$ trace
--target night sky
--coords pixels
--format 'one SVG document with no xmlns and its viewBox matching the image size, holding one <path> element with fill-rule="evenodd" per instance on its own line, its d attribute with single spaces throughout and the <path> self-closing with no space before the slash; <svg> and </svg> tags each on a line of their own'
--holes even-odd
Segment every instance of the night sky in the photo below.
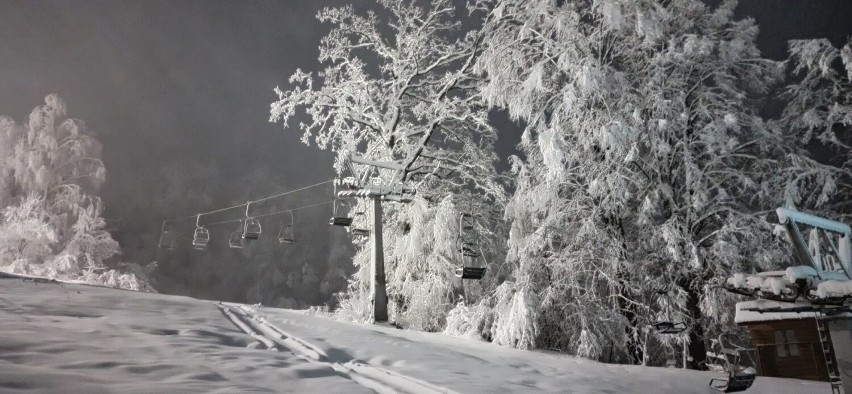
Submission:
<svg viewBox="0 0 852 394">
<path fill-rule="evenodd" d="M 125 257 L 131 260 L 155 259 L 151 236 L 159 231 L 159 220 L 168 215 L 182 215 L 259 197 L 267 191 L 287 190 L 331 178 L 331 155 L 299 143 L 300 132 L 268 122 L 270 103 L 277 99 L 272 90 L 276 85 L 287 86 L 287 79 L 296 69 L 317 70 L 317 44 L 328 29 L 314 18 L 319 8 L 347 3 L 303 0 L 273 1 L 180 1 L 0 0 L 0 114 L 8 115 L 20 122 L 50 93 L 57 93 L 66 100 L 70 115 L 84 120 L 104 145 L 103 156 L 108 178 L 101 191 L 108 218 L 122 218 Z M 788 39 L 827 37 L 838 46 L 852 33 L 852 0 L 742 0 L 738 13 L 756 18 L 761 27 L 760 45 L 766 57 L 784 59 Z M 178 173 L 186 180 L 201 172 L 216 182 L 202 182 L 211 198 L 206 201 L 169 202 L 162 193 L 175 193 L 176 182 L 169 183 L 166 175 Z M 504 127 L 499 152 L 505 155 L 518 140 L 516 127 Z M 309 198 L 326 200 L 331 196 L 330 190 L 316 190 Z M 324 212 L 311 219 L 325 224 L 328 215 Z M 150 245 L 126 245 L 133 239 L 143 240 Z"/>
<path fill-rule="evenodd" d="M 104 145 L 104 160 L 109 177 L 102 191 L 109 217 L 121 217 L 128 204 L 149 203 L 158 196 L 146 195 L 147 185 L 158 181 L 159 167 L 168 164 L 181 168 L 192 162 L 215 163 L 221 176 L 231 181 L 222 187 L 248 187 L 240 183 L 241 175 L 258 167 L 268 167 L 273 178 L 268 180 L 285 188 L 331 176 L 330 156 L 299 145 L 297 132 L 285 133 L 280 125 L 268 123 L 270 103 L 276 98 L 272 90 L 298 68 L 316 68 L 317 44 L 328 29 L 313 18 L 322 5 L 312 1 L 128 1 L 0 1 L 0 112 L 22 121 L 47 93 L 55 92 L 65 99 L 71 115 L 85 120 Z"/>
</svg>

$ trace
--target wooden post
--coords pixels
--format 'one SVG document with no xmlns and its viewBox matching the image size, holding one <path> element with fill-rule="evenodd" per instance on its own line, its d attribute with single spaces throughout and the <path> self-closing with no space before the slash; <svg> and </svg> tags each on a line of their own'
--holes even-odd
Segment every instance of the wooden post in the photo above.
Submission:
<svg viewBox="0 0 852 394">
<path fill-rule="evenodd" d="M 373 322 L 388 322 L 387 303 L 387 298 L 383 250 L 382 211 L 381 196 L 372 196 L 373 203 L 372 208 L 371 245 L 372 274 L 371 287 L 373 310 Z"/>
</svg>

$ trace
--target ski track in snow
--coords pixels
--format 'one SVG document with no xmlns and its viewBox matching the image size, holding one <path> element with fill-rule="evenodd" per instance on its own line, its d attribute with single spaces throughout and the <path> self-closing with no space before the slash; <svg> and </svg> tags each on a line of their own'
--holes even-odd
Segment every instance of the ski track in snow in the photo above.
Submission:
<svg viewBox="0 0 852 394">
<path fill-rule="evenodd" d="M 282 392 L 367 393 L 372 391 L 351 380 L 342 378 L 334 369 L 308 362 L 288 352 L 268 352 L 257 349 L 252 340 L 225 318 L 212 302 L 177 296 L 134 292 L 72 284 L 15 279 L 0 279 L 0 393 L 213 393 Z"/>
<path fill-rule="evenodd" d="M 287 333 L 257 314 L 255 310 L 245 305 L 226 303 L 220 303 L 218 306 L 227 317 L 240 329 L 271 350 L 288 350 L 306 361 L 320 364 L 330 367 L 342 375 L 366 387 L 379 393 L 456 393 L 451 390 L 431 384 L 427 382 L 352 359 L 348 360 L 333 360 L 320 348 Z"/>
</svg>

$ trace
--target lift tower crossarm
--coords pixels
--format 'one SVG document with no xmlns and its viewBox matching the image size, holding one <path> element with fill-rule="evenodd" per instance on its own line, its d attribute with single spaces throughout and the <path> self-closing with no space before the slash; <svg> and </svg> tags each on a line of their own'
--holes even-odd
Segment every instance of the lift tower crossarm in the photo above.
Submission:
<svg viewBox="0 0 852 394">
<path fill-rule="evenodd" d="M 350 160 L 355 163 L 381 168 L 398 171 L 402 171 L 406 168 L 403 165 L 396 163 L 383 162 L 375 161 L 355 156 L 350 156 Z"/>
<path fill-rule="evenodd" d="M 382 219 L 382 201 L 392 201 L 406 203 L 412 201 L 414 190 L 406 187 L 397 179 L 397 175 L 404 173 L 405 167 L 397 163 L 382 162 L 349 155 L 347 164 L 354 176 L 335 181 L 335 186 L 346 186 L 344 190 L 337 190 L 336 197 L 343 198 L 368 198 L 372 200 L 370 221 L 371 259 L 372 272 L 371 283 L 372 304 L 373 308 L 372 318 L 373 322 L 384 322 L 388 321 L 386 282 L 384 261 Z M 368 177 L 375 168 L 384 169 L 394 171 L 393 177 L 387 183 L 379 178 L 374 178 L 368 183 Z M 353 163 L 369 166 L 368 170 L 359 175 L 353 167 Z"/>
</svg>

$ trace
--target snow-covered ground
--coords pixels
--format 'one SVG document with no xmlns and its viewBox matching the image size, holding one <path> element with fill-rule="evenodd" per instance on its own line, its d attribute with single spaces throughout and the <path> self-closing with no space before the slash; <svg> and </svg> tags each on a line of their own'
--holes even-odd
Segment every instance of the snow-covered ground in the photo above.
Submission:
<svg viewBox="0 0 852 394">
<path fill-rule="evenodd" d="M 523 351 L 436 334 L 399 330 L 390 327 L 349 324 L 286 310 L 204 301 L 185 297 L 140 293 L 72 284 L 42 283 L 17 279 L 0 279 L 0 392 L 347 392 L 563 392 L 708 393 L 707 383 L 716 373 L 603 364 L 553 353 Z M 800 393 L 829 392 L 828 384 L 796 380 L 758 377 L 750 393 Z"/>
</svg>

